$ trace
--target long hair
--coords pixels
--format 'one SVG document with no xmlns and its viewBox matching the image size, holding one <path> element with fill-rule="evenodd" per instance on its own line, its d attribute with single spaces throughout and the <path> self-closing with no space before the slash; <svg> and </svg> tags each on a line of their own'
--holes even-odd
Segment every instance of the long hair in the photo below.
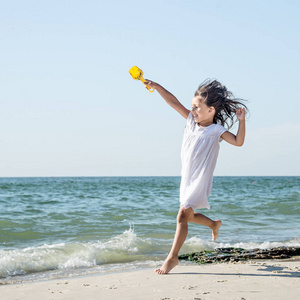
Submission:
<svg viewBox="0 0 300 300">
<path fill-rule="evenodd" d="M 195 91 L 195 96 L 199 96 L 201 99 L 208 107 L 213 106 L 215 109 L 215 113 L 213 123 L 217 124 L 226 125 L 230 129 L 237 120 L 236 115 L 236 108 L 244 107 L 248 111 L 247 106 L 243 103 L 244 99 L 234 98 L 233 94 L 224 86 L 216 80 L 207 79 L 202 83 L 199 86 L 196 92 Z"/>
</svg>

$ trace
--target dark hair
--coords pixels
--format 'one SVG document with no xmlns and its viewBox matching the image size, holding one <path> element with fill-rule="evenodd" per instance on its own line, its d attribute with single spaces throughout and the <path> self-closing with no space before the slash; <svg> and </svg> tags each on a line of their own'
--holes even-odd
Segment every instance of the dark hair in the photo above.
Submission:
<svg viewBox="0 0 300 300">
<path fill-rule="evenodd" d="M 217 124 L 218 123 L 222 125 L 222 126 L 226 125 L 230 129 L 237 120 L 236 117 L 236 109 L 240 107 L 244 107 L 247 111 L 248 109 L 246 105 L 241 102 L 246 100 L 234 98 L 233 94 L 224 86 L 216 80 L 207 79 L 202 83 L 199 86 L 196 92 L 195 91 L 195 96 L 199 96 L 201 99 L 208 107 L 213 106 L 215 109 L 215 113 L 213 123 Z"/>
</svg>

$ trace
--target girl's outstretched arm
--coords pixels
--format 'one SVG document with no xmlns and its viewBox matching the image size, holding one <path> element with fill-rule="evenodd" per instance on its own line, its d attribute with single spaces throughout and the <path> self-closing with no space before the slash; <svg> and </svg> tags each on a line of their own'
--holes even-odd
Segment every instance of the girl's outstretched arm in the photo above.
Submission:
<svg viewBox="0 0 300 300">
<path fill-rule="evenodd" d="M 221 137 L 227 142 L 233 145 L 238 146 L 242 146 L 244 142 L 245 136 L 245 108 L 238 108 L 236 111 L 236 115 L 239 122 L 239 125 L 237 134 L 235 135 L 227 131 L 222 134 Z"/>
<path fill-rule="evenodd" d="M 157 91 L 167 103 L 179 113 L 186 119 L 187 119 L 190 112 L 190 111 L 181 104 L 176 97 L 159 84 L 149 80 L 146 80 L 146 84 Z"/>
</svg>

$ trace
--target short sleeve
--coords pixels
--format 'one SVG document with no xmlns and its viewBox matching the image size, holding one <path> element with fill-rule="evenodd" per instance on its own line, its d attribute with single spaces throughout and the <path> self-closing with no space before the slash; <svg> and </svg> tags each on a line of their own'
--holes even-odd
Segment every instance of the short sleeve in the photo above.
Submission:
<svg viewBox="0 0 300 300">
<path fill-rule="evenodd" d="M 190 112 L 187 119 L 186 126 L 188 128 L 193 128 L 191 127 L 195 126 L 194 118 L 193 117 L 192 112 Z"/>
<path fill-rule="evenodd" d="M 215 133 L 218 138 L 219 138 L 219 142 L 221 142 L 223 139 L 221 137 L 222 134 L 228 130 L 221 125 L 220 124 L 216 124 Z"/>
</svg>

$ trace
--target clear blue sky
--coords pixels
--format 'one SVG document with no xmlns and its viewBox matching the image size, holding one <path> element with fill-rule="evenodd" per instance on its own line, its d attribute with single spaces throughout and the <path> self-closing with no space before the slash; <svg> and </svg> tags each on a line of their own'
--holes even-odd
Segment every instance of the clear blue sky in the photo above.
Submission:
<svg viewBox="0 0 300 300">
<path fill-rule="evenodd" d="M 127 71 L 136 64 L 144 71 L 145 78 L 149 78 L 160 83 L 173 93 L 186 107 L 190 107 L 193 94 L 199 84 L 207 78 L 216 78 L 238 97 L 248 99 L 250 115 L 247 121 L 247 133 L 245 145 L 241 148 L 234 148 L 223 141 L 215 175 L 299 175 L 299 139 L 300 123 L 299 119 L 300 45 L 299 1 L 144 1 L 29 1 L 12 1 L 2 2 L 0 13 L 1 60 L 0 77 L 0 176 L 109 176 L 180 175 L 180 150 L 185 120 L 164 103 L 157 92 L 149 93 L 140 82 L 133 80 Z"/>
</svg>

